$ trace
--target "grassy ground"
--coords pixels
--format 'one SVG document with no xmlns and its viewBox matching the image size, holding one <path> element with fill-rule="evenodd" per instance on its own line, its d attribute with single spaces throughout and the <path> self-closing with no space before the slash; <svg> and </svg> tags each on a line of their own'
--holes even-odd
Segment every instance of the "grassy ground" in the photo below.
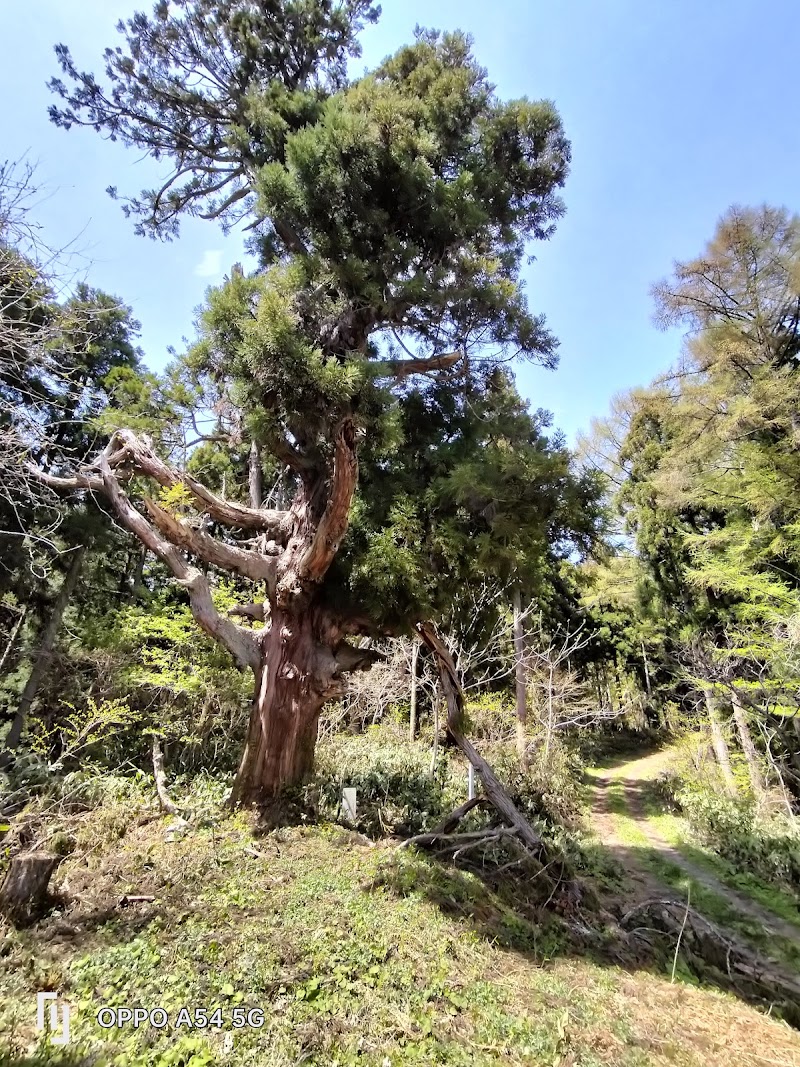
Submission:
<svg viewBox="0 0 800 1067">
<path fill-rule="evenodd" d="M 0 1031 L 4 1036 L 2 1064 L 116 1064 L 124 1067 L 202 1067 L 207 1064 L 256 1065 L 425 1065 L 520 1064 L 551 1067 L 743 1065 L 789 1067 L 800 1062 L 800 1035 L 729 996 L 574 955 L 557 921 L 537 923 L 524 906 L 500 898 L 478 877 L 333 826 L 287 828 L 259 836 L 246 816 L 217 817 L 177 835 L 134 803 L 83 817 L 74 832 L 74 850 L 58 871 L 70 903 L 27 931 L 7 931 L 0 945 Z M 57 989 L 72 1007 L 72 1042 L 66 1052 L 35 1046 L 36 991 Z M 101 1006 L 165 1007 L 171 1022 L 166 1028 L 103 1030 L 94 1017 Z M 222 1026 L 216 1031 L 174 1027 L 181 1006 L 221 1011 Z M 234 1009 L 261 1008 L 264 1026 L 233 1029 Z M 126 892 L 155 896 L 154 902 L 119 906 Z"/>
</svg>

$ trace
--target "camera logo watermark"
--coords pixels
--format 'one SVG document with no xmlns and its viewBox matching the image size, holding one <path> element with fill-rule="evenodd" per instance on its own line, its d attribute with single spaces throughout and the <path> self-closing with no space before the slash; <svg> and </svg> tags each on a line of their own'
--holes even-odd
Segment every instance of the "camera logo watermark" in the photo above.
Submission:
<svg viewBox="0 0 800 1067">
<path fill-rule="evenodd" d="M 37 997 L 37 1030 L 49 1032 L 51 1042 L 56 1045 L 67 1045 L 70 1040 L 70 1006 L 65 1003 L 59 1003 L 58 994 L 54 992 L 38 992 Z M 46 1020 L 46 1003 L 50 1001 L 48 1009 Z M 59 1022 L 59 1008 L 61 1017 Z"/>
<path fill-rule="evenodd" d="M 242 1006 L 182 1007 L 171 1012 L 160 1006 L 150 1009 L 139 1007 L 105 1005 L 96 1010 L 96 1022 L 103 1030 L 148 1027 L 158 1030 L 169 1028 L 177 1029 L 218 1031 L 229 1025 L 235 1030 L 246 1028 L 261 1029 L 265 1024 L 265 1014 L 263 1008 Z M 70 1041 L 70 1020 L 72 1008 L 54 992 L 38 992 L 37 997 L 37 1015 L 36 1030 L 46 1034 L 53 1045 L 67 1045 Z M 228 1038 L 232 1036 L 228 1033 L 225 1037 L 225 1048 L 229 1043 Z"/>
</svg>

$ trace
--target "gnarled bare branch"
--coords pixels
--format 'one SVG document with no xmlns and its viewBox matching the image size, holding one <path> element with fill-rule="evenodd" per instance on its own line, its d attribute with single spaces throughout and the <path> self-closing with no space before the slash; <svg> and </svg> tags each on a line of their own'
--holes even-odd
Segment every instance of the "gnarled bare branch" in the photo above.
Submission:
<svg viewBox="0 0 800 1067">
<path fill-rule="evenodd" d="M 240 667 L 249 667 L 255 671 L 259 668 L 260 656 L 256 635 L 221 616 L 214 605 L 208 581 L 199 569 L 190 565 L 181 551 L 162 536 L 133 505 L 123 490 L 109 462 L 109 456 L 115 451 L 113 438 L 98 461 L 104 491 L 119 521 L 167 566 L 175 577 L 187 590 L 193 616 L 202 629 L 229 650 Z"/>
<path fill-rule="evenodd" d="M 378 378 L 393 377 L 402 380 L 414 374 L 424 374 L 448 369 L 464 358 L 464 354 L 461 350 L 449 353 L 427 357 L 385 361 L 380 363 L 372 364 Z"/>
<path fill-rule="evenodd" d="M 284 540 L 290 530 L 291 518 L 289 512 L 270 509 L 256 509 L 223 499 L 210 491 L 185 472 L 174 469 L 159 458 L 147 443 L 129 430 L 121 429 L 115 433 L 114 438 L 125 445 L 125 453 L 120 455 L 119 462 L 124 459 L 132 463 L 137 470 L 151 477 L 165 488 L 183 484 L 195 499 L 200 509 L 216 521 L 229 526 L 246 529 L 255 529 L 267 532 L 277 540 Z"/>
<path fill-rule="evenodd" d="M 173 545 L 179 545 L 206 562 L 227 570 L 232 570 L 254 581 L 266 581 L 270 587 L 275 583 L 275 557 L 267 557 L 221 542 L 175 518 L 150 499 L 145 499 L 145 506 L 155 526 Z"/>
<path fill-rule="evenodd" d="M 268 616 L 268 606 L 263 603 L 252 603 L 236 606 L 228 610 L 228 616 L 249 618 L 255 621 L 259 621 L 264 622 Z"/>
</svg>

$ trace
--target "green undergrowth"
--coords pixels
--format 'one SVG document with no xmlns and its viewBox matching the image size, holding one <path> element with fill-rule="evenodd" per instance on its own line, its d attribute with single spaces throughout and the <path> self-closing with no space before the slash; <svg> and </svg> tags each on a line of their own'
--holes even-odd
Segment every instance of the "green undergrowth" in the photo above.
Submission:
<svg viewBox="0 0 800 1067">
<path fill-rule="evenodd" d="M 575 1047 L 586 1065 L 609 1062 L 593 1050 L 595 1026 L 602 1025 L 622 1049 L 621 1064 L 646 1063 L 627 1021 L 604 1005 L 604 992 L 614 990 L 615 975 L 592 969 L 586 989 L 575 988 L 569 971 L 549 965 L 564 946 L 557 928 L 535 924 L 495 901 L 473 874 L 443 869 L 410 851 L 388 855 L 338 828 L 288 829 L 257 838 L 254 846 L 244 821 L 232 819 L 214 829 L 198 830 L 179 841 L 155 845 L 134 834 L 123 851 L 120 889 L 129 883 L 129 861 L 148 865 L 157 901 L 136 915 L 125 910 L 64 939 L 55 917 L 36 930 L 14 934 L 5 946 L 3 1028 L 20 1051 L 30 1040 L 31 1009 L 37 989 L 59 989 L 73 1007 L 73 1048 L 125 1067 L 235 1063 L 385 1064 L 424 1064 L 492 1063 L 500 1054 L 513 1063 L 557 1063 L 561 1049 Z M 98 1006 L 162 1006 L 175 1018 L 181 1005 L 222 1011 L 221 1033 L 147 1029 L 104 1032 L 93 1018 Z M 263 1009 L 264 1026 L 231 1031 L 229 1023 L 235 1007 Z"/>
<path fill-rule="evenodd" d="M 5 1040 L 0 1064 L 75 1067 L 203 1067 L 208 1064 L 406 1067 L 412 1065 L 522 1064 L 546 1067 L 669 1064 L 697 1067 L 710 1061 L 707 1031 L 740 1042 L 742 1064 L 756 1063 L 757 1034 L 788 1057 L 800 1050 L 799 1038 L 729 996 L 670 983 L 648 972 L 627 973 L 608 960 L 582 959 L 564 919 L 541 913 L 533 886 L 498 887 L 477 874 L 332 824 L 260 830 L 248 816 L 215 814 L 177 830 L 131 795 L 71 822 L 71 851 L 58 871 L 66 896 L 61 907 L 30 928 L 6 932 L 0 944 L 0 1030 Z M 72 1042 L 66 1051 L 38 1042 L 34 1026 L 37 991 L 55 989 L 72 1008 Z M 170 1022 L 165 1028 L 103 1029 L 95 1019 L 99 1007 L 165 1008 Z M 219 1030 L 174 1028 L 182 1006 L 221 1013 Z M 263 1025 L 233 1029 L 234 1012 L 263 1011 Z M 155 900 L 121 906 L 122 895 L 134 893 Z M 686 1032 L 687 1018 L 695 1018 L 698 1033 Z"/>
<path fill-rule="evenodd" d="M 750 890 L 759 886 L 774 886 L 781 895 L 793 898 L 795 915 L 800 904 L 800 826 L 797 819 L 786 811 L 786 796 L 772 785 L 760 800 L 753 795 L 746 762 L 740 753 L 732 752 L 731 760 L 736 790 L 736 796 L 730 796 L 720 778 L 715 764 L 704 758 L 705 739 L 695 733 L 688 733 L 679 740 L 671 751 L 668 763 L 648 788 L 667 805 L 668 810 L 680 815 L 683 834 L 692 844 L 699 845 L 708 856 L 720 858 L 719 877 L 728 878 L 731 872 L 746 872 L 753 877 Z"/>
<path fill-rule="evenodd" d="M 316 819 L 333 820 L 339 816 L 343 786 L 356 787 L 358 802 L 357 828 L 375 838 L 392 834 L 407 835 L 429 831 L 467 798 L 467 762 L 455 749 L 441 747 L 432 766 L 429 741 L 410 742 L 385 726 L 375 726 L 358 735 L 339 734 L 318 746 L 314 778 L 300 797 L 302 809 Z M 547 767 L 542 766 L 535 755 L 526 769 L 521 771 L 514 744 L 483 743 L 482 751 L 522 812 L 546 831 L 549 826 L 577 824 L 581 810 L 580 767 L 567 750 L 556 748 Z M 470 829 L 487 822 L 479 811 L 460 824 L 460 829 Z"/>
</svg>

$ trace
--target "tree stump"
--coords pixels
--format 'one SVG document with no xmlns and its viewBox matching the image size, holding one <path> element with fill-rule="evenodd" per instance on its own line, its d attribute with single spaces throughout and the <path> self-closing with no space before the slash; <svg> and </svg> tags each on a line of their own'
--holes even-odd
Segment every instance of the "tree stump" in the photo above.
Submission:
<svg viewBox="0 0 800 1067">
<path fill-rule="evenodd" d="M 62 856 L 45 852 L 29 852 L 12 858 L 0 891 L 0 911 L 16 923 L 30 921 L 43 911 L 47 901 L 47 892 L 50 879 Z"/>
</svg>

